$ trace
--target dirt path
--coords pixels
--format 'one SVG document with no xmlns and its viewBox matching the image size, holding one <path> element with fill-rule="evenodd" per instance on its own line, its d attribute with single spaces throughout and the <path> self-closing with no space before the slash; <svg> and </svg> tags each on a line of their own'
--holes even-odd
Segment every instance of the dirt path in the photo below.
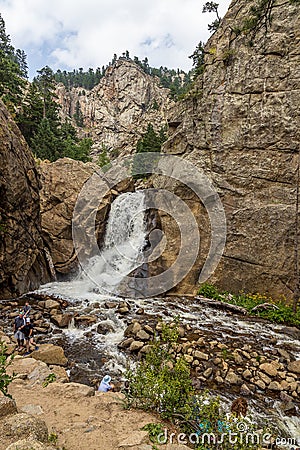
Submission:
<svg viewBox="0 0 300 450">
<path fill-rule="evenodd" d="M 54 383 L 45 388 L 40 385 L 31 386 L 23 380 L 15 380 L 10 387 L 10 392 L 17 403 L 18 411 L 28 411 L 46 422 L 49 432 L 57 435 L 57 446 L 66 450 L 108 450 L 128 448 L 128 440 L 132 439 L 132 443 L 136 442 L 136 447 L 129 448 L 149 449 L 153 446 L 144 446 L 144 442 L 149 444 L 148 436 L 140 430 L 145 424 L 159 421 L 154 416 L 141 411 L 125 410 L 122 404 L 123 394 L 115 393 L 97 393 L 93 396 L 87 398 L 82 392 L 66 388 L 70 383 L 66 384 Z M 4 450 L 12 440 L 1 437 L 0 450 Z"/>
</svg>

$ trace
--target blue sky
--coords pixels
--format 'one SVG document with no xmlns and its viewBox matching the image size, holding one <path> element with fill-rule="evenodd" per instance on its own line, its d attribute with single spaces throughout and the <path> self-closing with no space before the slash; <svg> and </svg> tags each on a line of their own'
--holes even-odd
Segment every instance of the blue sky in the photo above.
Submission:
<svg viewBox="0 0 300 450">
<path fill-rule="evenodd" d="M 104 66 L 111 60 L 114 53 L 121 55 L 125 50 L 129 50 L 131 56 L 137 56 L 142 59 L 147 56 L 151 66 L 158 67 L 162 65 L 171 68 L 181 68 L 188 71 L 191 67 L 191 61 L 188 57 L 193 51 L 200 40 L 206 41 L 210 35 L 206 25 L 216 17 L 212 14 L 202 14 L 202 8 L 205 1 L 199 0 L 45 0 L 0 0 L 0 12 L 6 24 L 6 32 L 10 34 L 13 46 L 25 50 L 30 71 L 30 77 L 36 75 L 36 70 L 48 65 L 54 70 L 70 70 L 81 67 L 85 70 Z M 231 0 L 219 0 L 220 15 L 225 15 Z"/>
</svg>

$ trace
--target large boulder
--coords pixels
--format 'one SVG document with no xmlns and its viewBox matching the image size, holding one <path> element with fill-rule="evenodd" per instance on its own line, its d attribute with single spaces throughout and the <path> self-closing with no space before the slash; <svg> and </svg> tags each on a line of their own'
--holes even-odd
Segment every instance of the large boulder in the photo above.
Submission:
<svg viewBox="0 0 300 450">
<path fill-rule="evenodd" d="M 36 288 L 43 282 L 49 281 L 51 276 L 48 270 L 47 255 L 44 251 L 44 246 L 41 234 L 41 223 L 39 199 L 39 178 L 33 156 L 20 131 L 2 102 L 0 101 L 0 232 L 0 298 L 7 298 L 19 295 Z"/>
<path fill-rule="evenodd" d="M 40 419 L 25 413 L 18 413 L 20 414 L 15 414 L 6 418 L 3 425 L 4 433 L 6 437 L 20 438 L 24 439 L 30 437 L 39 441 L 43 442 L 47 442 L 48 438 L 48 430 L 45 422 Z"/>
<path fill-rule="evenodd" d="M 32 358 L 36 359 L 37 360 L 42 361 L 47 364 L 51 364 L 60 366 L 64 366 L 66 365 L 68 361 L 66 357 L 62 348 L 58 346 L 51 344 L 43 344 L 41 345 L 40 345 L 38 350 L 35 351 L 31 353 Z"/>
</svg>

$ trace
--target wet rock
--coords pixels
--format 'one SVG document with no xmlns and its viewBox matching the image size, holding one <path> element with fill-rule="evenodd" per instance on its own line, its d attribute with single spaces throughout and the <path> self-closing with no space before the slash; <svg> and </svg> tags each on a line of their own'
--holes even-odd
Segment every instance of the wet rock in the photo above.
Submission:
<svg viewBox="0 0 300 450">
<path fill-rule="evenodd" d="M 138 310 L 136 312 L 137 315 L 143 315 L 145 312 L 143 308 L 138 308 Z"/>
<path fill-rule="evenodd" d="M 279 349 L 281 348 L 277 349 L 277 352 L 285 359 L 289 362 L 291 358 L 290 357 L 289 353 L 283 349 Z"/>
<path fill-rule="evenodd" d="M 224 383 L 224 379 L 220 376 L 216 376 L 215 379 L 215 381 L 219 384 L 223 384 Z"/>
<path fill-rule="evenodd" d="M 145 325 L 144 328 L 144 330 L 148 333 L 152 335 L 154 334 L 154 331 L 152 327 L 148 325 Z"/>
<path fill-rule="evenodd" d="M 129 313 L 130 309 L 126 306 L 118 308 L 117 312 L 122 315 L 124 315 L 128 313 Z"/>
<path fill-rule="evenodd" d="M 268 378 L 270 377 L 262 372 L 258 372 L 258 374 L 257 374 L 263 382 L 267 385 L 269 385 L 271 382 L 272 381 L 271 378 Z"/>
<path fill-rule="evenodd" d="M 295 360 L 297 361 L 290 362 L 288 365 L 288 370 L 291 372 L 298 374 L 300 374 L 300 360 Z"/>
<path fill-rule="evenodd" d="M 57 301 L 50 299 L 49 299 L 45 301 L 45 305 L 44 306 L 45 308 L 50 310 L 53 309 L 59 309 L 60 307 L 60 303 Z"/>
<path fill-rule="evenodd" d="M 67 364 L 68 361 L 64 354 L 64 352 L 62 348 L 58 346 L 50 344 L 44 344 L 40 345 L 39 350 L 32 352 L 31 357 L 37 360 L 39 360 L 44 362 L 47 364 L 59 365 L 63 366 Z"/>
<path fill-rule="evenodd" d="M 104 322 L 105 323 L 100 323 L 97 327 L 97 333 L 104 335 L 113 331 L 114 331 L 114 329 L 112 325 Z"/>
<path fill-rule="evenodd" d="M 14 400 L 4 396 L 5 397 L 0 397 L 0 417 L 3 417 L 8 415 L 13 414 L 17 412 L 17 409 L 16 404 Z"/>
<path fill-rule="evenodd" d="M 73 317 L 73 315 L 71 314 L 65 313 L 67 314 L 56 314 L 51 316 L 51 321 L 56 325 L 61 328 L 63 328 L 68 327 L 68 326 L 71 321 Z"/>
<path fill-rule="evenodd" d="M 91 325 L 97 322 L 97 317 L 88 315 L 83 315 L 81 316 L 77 316 L 73 319 L 75 319 L 75 323 L 81 325 L 81 324 L 86 325 L 86 326 Z"/>
<path fill-rule="evenodd" d="M 25 413 L 18 413 L 20 414 L 15 414 L 6 419 L 4 423 L 4 431 L 5 435 L 9 437 L 19 438 L 23 438 L 31 437 L 39 441 L 43 442 L 47 442 L 48 438 L 48 430 L 45 422 L 40 419 Z"/>
<path fill-rule="evenodd" d="M 131 335 L 135 335 L 134 336 L 141 330 L 141 325 L 137 322 L 133 322 L 133 323 L 129 325 L 126 329 L 124 333 L 124 336 L 127 337 Z"/>
<path fill-rule="evenodd" d="M 252 374 L 250 370 L 249 369 L 245 369 L 247 370 L 244 370 L 242 374 L 243 378 L 248 379 L 250 379 L 252 376 Z"/>
<path fill-rule="evenodd" d="M 131 337 L 131 338 L 126 339 L 120 343 L 118 344 L 118 348 L 123 348 L 121 349 L 129 347 L 130 345 L 134 340 L 135 339 Z"/>
<path fill-rule="evenodd" d="M 104 305 L 107 309 L 112 309 L 117 307 L 118 305 L 118 303 L 117 302 L 107 301 L 106 301 Z"/>
</svg>

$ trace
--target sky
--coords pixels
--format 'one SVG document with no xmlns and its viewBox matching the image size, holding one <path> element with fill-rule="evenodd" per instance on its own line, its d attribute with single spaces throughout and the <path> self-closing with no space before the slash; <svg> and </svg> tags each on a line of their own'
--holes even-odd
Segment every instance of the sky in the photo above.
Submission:
<svg viewBox="0 0 300 450">
<path fill-rule="evenodd" d="M 27 55 L 30 79 L 36 75 L 36 71 L 47 65 L 53 69 L 70 70 L 82 67 L 85 71 L 90 67 L 95 68 L 107 65 L 115 53 L 119 56 L 128 49 L 131 57 L 137 56 L 141 59 L 147 57 L 152 67 L 166 66 L 170 68 L 189 70 L 193 62 L 187 57 L 192 54 L 200 40 L 206 42 L 210 35 L 206 25 L 215 19 L 215 13 L 201 13 L 205 0 L 0 0 L 0 12 L 6 24 L 6 33 L 10 35 L 13 46 L 24 50 Z M 219 5 L 219 15 L 224 16 L 231 0 L 216 0 Z"/>
</svg>

